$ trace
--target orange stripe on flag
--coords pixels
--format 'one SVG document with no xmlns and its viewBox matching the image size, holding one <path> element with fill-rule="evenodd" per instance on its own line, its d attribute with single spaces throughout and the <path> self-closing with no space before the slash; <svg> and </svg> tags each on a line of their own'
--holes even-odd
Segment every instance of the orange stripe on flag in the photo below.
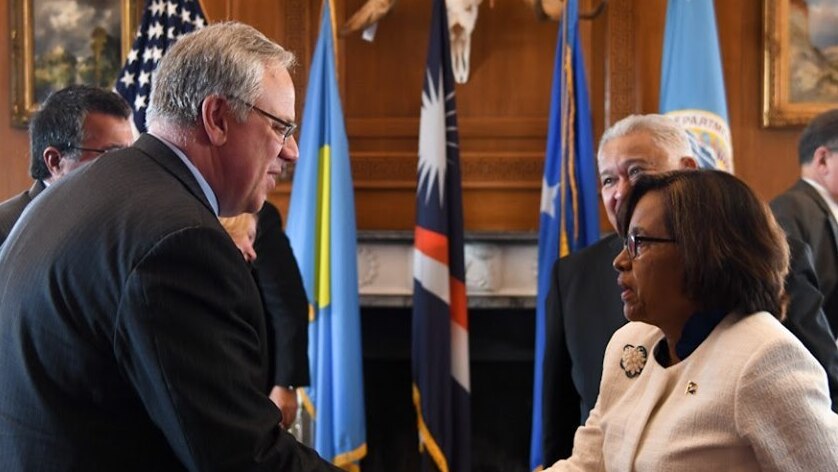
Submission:
<svg viewBox="0 0 838 472">
<path fill-rule="evenodd" d="M 415 247 L 428 256 L 443 264 L 448 265 L 448 240 L 446 235 L 428 230 L 416 225 L 415 232 Z"/>
<path fill-rule="evenodd" d="M 468 328 L 467 304 L 466 299 L 466 291 L 465 284 L 461 281 L 452 277 L 450 279 L 450 311 L 452 320 L 467 330 Z"/>
</svg>

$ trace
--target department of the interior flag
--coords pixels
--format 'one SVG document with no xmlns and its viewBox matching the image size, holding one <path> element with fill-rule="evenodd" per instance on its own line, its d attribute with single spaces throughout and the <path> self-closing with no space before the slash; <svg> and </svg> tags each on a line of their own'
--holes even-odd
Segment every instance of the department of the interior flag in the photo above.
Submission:
<svg viewBox="0 0 838 472">
<path fill-rule="evenodd" d="M 668 0 L 667 9 L 661 79 L 660 102 L 660 112 L 673 119 L 693 133 L 704 146 L 695 146 L 701 167 L 716 168 L 733 172 L 733 158 L 725 95 L 725 90 L 720 50 L 716 25 L 713 0 Z"/>
</svg>

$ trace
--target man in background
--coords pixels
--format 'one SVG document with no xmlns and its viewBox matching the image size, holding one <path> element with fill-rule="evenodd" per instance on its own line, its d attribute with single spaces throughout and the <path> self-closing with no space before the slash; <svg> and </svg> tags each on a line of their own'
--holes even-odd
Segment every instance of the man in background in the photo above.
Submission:
<svg viewBox="0 0 838 472">
<path fill-rule="evenodd" d="M 283 416 L 270 399 L 266 325 L 258 290 L 245 261 L 217 218 L 259 211 L 285 163 L 297 160 L 298 150 L 294 139 L 295 89 L 288 69 L 294 62 L 293 55 L 248 25 L 218 23 L 181 37 L 168 51 L 156 69 L 147 117 L 149 131 L 130 147 L 78 169 L 31 204 L 0 252 L 0 470 L 236 470 L 339 471 L 278 426 Z"/>
<path fill-rule="evenodd" d="M 0 204 L 0 247 L 6 239 L 25 208 L 48 186 L 85 163 L 92 161 L 108 151 L 127 147 L 134 141 L 129 120 L 131 108 L 117 93 L 85 85 L 73 85 L 52 93 L 33 117 L 29 127 L 30 141 L 30 174 L 34 181 L 30 189 Z"/>
<path fill-rule="evenodd" d="M 546 465 L 570 456 L 576 429 L 586 420 L 598 397 L 605 348 L 613 333 L 626 322 L 612 262 L 624 245 L 618 234 L 611 234 L 589 247 L 556 261 L 553 268 L 550 292 L 547 299 L 546 339 L 543 378 L 543 442 Z M 616 229 L 616 215 L 638 176 L 680 169 L 698 168 L 686 131 L 673 121 L 661 115 L 634 115 L 621 120 L 606 131 L 601 139 L 597 156 L 603 202 L 610 223 Z M 834 409 L 838 406 L 838 349 L 821 308 L 822 299 L 812 267 L 811 254 L 806 245 L 795 239 L 789 239 L 791 254 L 791 268 L 786 280 L 786 289 L 791 298 L 785 326 L 800 339 L 826 370 Z"/>
<path fill-rule="evenodd" d="M 819 115 L 804 129 L 798 144 L 801 178 L 789 189 L 771 202 L 771 207 L 779 223 L 789 236 L 802 240 L 811 247 L 820 290 L 825 299 L 824 310 L 831 326 L 833 334 L 838 334 L 838 223 L 838 129 L 838 108 Z"/>
</svg>

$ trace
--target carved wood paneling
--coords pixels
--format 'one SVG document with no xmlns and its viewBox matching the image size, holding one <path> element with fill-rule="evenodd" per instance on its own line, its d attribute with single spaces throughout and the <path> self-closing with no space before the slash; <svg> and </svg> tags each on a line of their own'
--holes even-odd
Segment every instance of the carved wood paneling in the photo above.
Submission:
<svg viewBox="0 0 838 472">
<path fill-rule="evenodd" d="M 635 87 L 636 73 L 634 57 L 635 47 L 634 39 L 635 35 L 633 12 L 634 8 L 634 0 L 611 0 L 606 10 L 607 14 L 608 37 L 606 55 L 605 101 L 603 105 L 605 110 L 605 124 L 606 128 L 624 117 L 637 111 Z"/>
<path fill-rule="evenodd" d="M 537 22 L 523 1 L 483 2 L 473 39 L 471 80 L 457 89 L 464 177 L 464 200 L 467 230 L 535 230 L 540 197 L 541 157 L 544 151 L 557 24 Z M 428 1 L 400 1 L 381 23 L 374 43 L 363 42 L 358 35 L 338 40 L 339 79 L 348 130 L 356 190 L 356 210 L 360 229 L 410 229 L 413 225 L 415 174 L 419 109 L 430 13 Z M 761 110 L 762 0 L 715 1 L 737 173 L 767 199 L 786 189 L 798 176 L 794 147 L 801 128 L 761 129 Z M 597 140 L 607 120 L 611 122 L 633 112 L 656 112 L 666 0 L 609 0 L 604 16 L 581 26 Z M 233 19 L 249 22 L 297 54 L 300 64 L 293 74 L 298 94 L 297 115 L 301 114 L 309 63 L 318 29 L 320 0 L 202 0 L 210 20 Z M 12 128 L 9 123 L 9 72 L 0 75 L 0 139 L 8 150 L 0 155 L 0 201 L 29 187 L 26 131 Z M 339 24 L 365 0 L 335 0 Z M 270 198 L 285 210 L 291 183 L 282 181 Z M 0 37 L 0 70 L 9 71 L 9 33 Z M 0 23 L 8 25 L 9 0 L 0 0 Z M 588 10 L 600 0 L 583 0 L 583 10 Z"/>
</svg>

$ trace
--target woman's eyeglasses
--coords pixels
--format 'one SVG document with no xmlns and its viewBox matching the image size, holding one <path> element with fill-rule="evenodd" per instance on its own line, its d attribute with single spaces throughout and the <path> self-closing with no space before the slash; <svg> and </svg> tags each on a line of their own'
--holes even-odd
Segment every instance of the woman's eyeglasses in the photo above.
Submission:
<svg viewBox="0 0 838 472">
<path fill-rule="evenodd" d="M 638 254 L 638 248 L 647 243 L 677 243 L 676 239 L 666 238 L 661 238 L 642 236 L 635 234 L 629 234 L 627 238 L 624 241 L 624 246 L 631 259 L 635 259 Z"/>
</svg>

